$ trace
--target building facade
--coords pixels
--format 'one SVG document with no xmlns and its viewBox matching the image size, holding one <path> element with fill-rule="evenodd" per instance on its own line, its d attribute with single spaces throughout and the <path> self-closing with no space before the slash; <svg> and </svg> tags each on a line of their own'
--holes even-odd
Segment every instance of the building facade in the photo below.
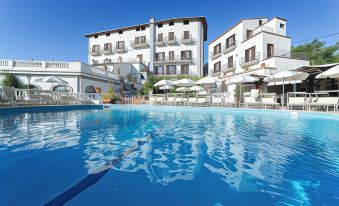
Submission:
<svg viewBox="0 0 339 206">
<path fill-rule="evenodd" d="M 254 18 L 241 20 L 215 39 L 209 43 L 208 49 L 209 51 L 209 75 L 216 76 L 223 79 L 241 74 L 252 74 L 260 76 L 267 76 L 277 71 L 286 70 L 292 70 L 304 66 L 308 66 L 309 62 L 303 54 L 291 53 L 291 38 L 286 35 L 287 23 L 285 19 L 279 17 L 275 17 L 270 20 L 264 17 L 262 18 Z M 225 89 L 232 92 L 235 86 L 231 85 Z"/>
<path fill-rule="evenodd" d="M 0 60 L 0 82 L 2 81 L 4 74 L 9 73 L 15 75 L 21 85 L 41 90 L 56 91 L 80 93 L 94 93 L 99 90 L 102 92 L 107 92 L 109 87 L 113 86 L 115 90 L 120 90 L 122 85 L 122 80 L 120 76 L 109 71 L 79 62 L 67 62 L 45 61 L 15 60 Z"/>
<path fill-rule="evenodd" d="M 88 64 L 106 69 L 117 74 L 125 73 L 134 76 L 133 78 L 138 78 L 138 72 L 152 71 L 154 75 L 169 75 L 173 76 L 180 75 L 184 75 L 203 76 L 203 70 L 204 44 L 207 38 L 207 25 L 205 17 L 176 18 L 158 21 L 151 17 L 149 23 L 126 27 L 105 31 L 93 33 L 85 35 L 88 39 L 89 50 L 88 55 Z M 124 64 L 131 64 L 136 74 L 121 67 Z"/>
</svg>

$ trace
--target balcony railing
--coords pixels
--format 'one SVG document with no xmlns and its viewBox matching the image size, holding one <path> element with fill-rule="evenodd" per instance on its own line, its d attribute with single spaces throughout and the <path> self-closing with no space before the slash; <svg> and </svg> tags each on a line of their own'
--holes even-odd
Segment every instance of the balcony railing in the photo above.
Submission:
<svg viewBox="0 0 339 206">
<path fill-rule="evenodd" d="M 230 72 L 231 72 L 235 70 L 236 68 L 236 63 L 235 61 L 233 62 L 229 62 L 225 64 L 224 63 L 221 67 L 222 72 L 227 72 L 225 73 Z"/>
<path fill-rule="evenodd" d="M 92 49 L 89 51 L 89 54 L 93 56 L 97 56 L 101 55 L 100 50 L 96 50 Z"/>
<path fill-rule="evenodd" d="M 192 34 L 187 35 L 189 36 L 183 35 L 181 35 L 181 43 L 185 44 L 190 43 L 194 42 L 193 41 Z"/>
<path fill-rule="evenodd" d="M 101 53 L 106 55 L 113 54 L 114 54 L 114 50 L 113 52 L 112 48 L 105 48 L 107 49 L 103 48 L 105 49 L 101 50 Z"/>
<path fill-rule="evenodd" d="M 173 63 L 190 63 L 192 62 L 192 58 L 190 57 L 183 56 L 179 55 L 174 55 L 176 56 L 166 56 L 162 58 L 156 58 L 154 59 L 154 63 L 158 64 Z"/>
<path fill-rule="evenodd" d="M 92 65 L 97 66 L 103 66 L 112 64 L 127 63 L 134 63 L 138 64 L 136 63 L 146 64 L 146 62 L 141 60 L 138 58 L 123 58 L 121 59 L 105 59 L 100 61 L 96 60 L 92 62 Z"/>
<path fill-rule="evenodd" d="M 309 60 L 306 54 L 301 52 L 294 52 L 283 50 L 272 50 L 272 52 L 264 52 L 263 55 L 263 59 L 268 59 L 274 57 L 288 58 L 293 59 L 305 60 Z"/>
<path fill-rule="evenodd" d="M 248 58 L 244 57 L 240 58 L 240 66 L 243 67 L 249 66 L 255 64 L 257 64 L 259 62 L 260 58 L 260 52 L 256 52 L 255 56 L 249 56 Z"/>
<path fill-rule="evenodd" d="M 234 41 L 234 43 L 230 45 L 225 45 L 227 44 L 222 45 L 222 53 L 225 54 L 234 50 L 235 49 L 237 44 L 236 45 L 236 41 Z"/>
<path fill-rule="evenodd" d="M 148 47 L 149 45 L 148 40 L 142 41 L 138 41 L 132 40 L 131 39 L 130 44 L 132 48 L 139 48 Z"/>
<path fill-rule="evenodd" d="M 33 68 L 52 69 L 68 69 L 70 68 L 70 64 L 67 62 L 47 61 L 41 61 L 21 60 L 0 60 L 0 68 L 3 67 L 7 69 L 22 68 Z"/>
<path fill-rule="evenodd" d="M 163 39 L 159 40 L 158 37 L 155 41 L 155 45 L 160 46 L 165 44 L 164 40 Z"/>
<path fill-rule="evenodd" d="M 167 45 L 168 43 L 169 45 L 172 44 L 176 44 L 177 43 L 176 36 L 172 37 L 174 38 L 169 38 L 169 36 L 166 36 L 165 40 Z"/>
<path fill-rule="evenodd" d="M 123 53 L 127 51 L 126 47 L 124 46 L 122 47 L 114 47 L 113 50 L 115 53 Z"/>
<path fill-rule="evenodd" d="M 221 69 L 220 68 L 218 69 L 213 69 L 215 68 L 209 70 L 209 74 L 213 76 L 216 76 L 221 74 Z"/>
<path fill-rule="evenodd" d="M 221 56 L 221 52 L 220 51 L 216 53 L 215 54 L 213 50 L 211 53 L 210 51 L 210 57 L 212 60 L 217 58 Z"/>
</svg>

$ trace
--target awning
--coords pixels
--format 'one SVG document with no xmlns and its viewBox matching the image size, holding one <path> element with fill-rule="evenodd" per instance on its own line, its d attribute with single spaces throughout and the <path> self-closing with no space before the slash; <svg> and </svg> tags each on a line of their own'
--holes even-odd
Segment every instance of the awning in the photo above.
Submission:
<svg viewBox="0 0 339 206">
<path fill-rule="evenodd" d="M 298 71 L 305 72 L 311 75 L 317 75 L 337 65 L 339 65 L 339 63 L 335 63 L 331 64 L 317 65 L 308 66 L 304 66 L 296 69 L 294 69 L 294 71 Z"/>
</svg>

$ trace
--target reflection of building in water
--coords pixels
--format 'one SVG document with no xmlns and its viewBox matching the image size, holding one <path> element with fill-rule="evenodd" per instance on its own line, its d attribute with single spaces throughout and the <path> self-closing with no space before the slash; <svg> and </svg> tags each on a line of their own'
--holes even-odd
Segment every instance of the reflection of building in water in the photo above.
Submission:
<svg viewBox="0 0 339 206">
<path fill-rule="evenodd" d="M 79 144 L 80 137 L 78 127 L 78 121 L 84 113 L 80 113 L 76 112 L 63 112 L 41 113 L 25 113 L 13 115 L 5 115 L 0 118 L 0 145 L 4 146 L 9 149 L 13 147 L 12 151 L 18 151 L 36 149 L 43 149 L 52 150 L 75 146 Z"/>
</svg>

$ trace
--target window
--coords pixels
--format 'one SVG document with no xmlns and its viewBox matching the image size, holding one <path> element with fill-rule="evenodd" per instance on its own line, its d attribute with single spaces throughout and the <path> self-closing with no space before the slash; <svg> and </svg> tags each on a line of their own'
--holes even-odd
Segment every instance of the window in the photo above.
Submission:
<svg viewBox="0 0 339 206">
<path fill-rule="evenodd" d="M 136 27 L 136 31 L 140 31 L 140 27 Z"/>
<path fill-rule="evenodd" d="M 284 29 L 285 25 L 281 23 L 280 24 L 280 28 Z"/>
<path fill-rule="evenodd" d="M 270 58 L 274 56 L 274 45 L 272 44 L 267 44 L 267 58 Z"/>
<path fill-rule="evenodd" d="M 156 66 L 155 69 L 154 74 L 157 75 L 164 75 L 164 71 L 163 66 Z"/>
<path fill-rule="evenodd" d="M 181 51 L 181 60 L 191 60 L 192 54 L 191 50 L 187 50 L 185 51 Z"/>
<path fill-rule="evenodd" d="M 259 26 L 263 25 L 262 24 L 262 20 L 259 20 Z"/>
<path fill-rule="evenodd" d="M 168 40 L 174 40 L 174 32 L 169 32 L 168 35 Z"/>
<path fill-rule="evenodd" d="M 122 34 L 123 34 L 123 31 L 121 30 L 117 33 Z"/>
<path fill-rule="evenodd" d="M 104 58 L 104 63 L 111 63 L 113 61 L 110 59 L 106 58 L 105 60 Z"/>
<path fill-rule="evenodd" d="M 138 53 L 137 58 L 139 61 L 140 62 L 144 61 L 143 60 L 143 54 L 139 54 Z"/>
<path fill-rule="evenodd" d="M 190 39 L 190 32 L 188 31 L 184 31 L 184 39 Z"/>
<path fill-rule="evenodd" d="M 157 42 L 162 42 L 163 40 L 163 33 L 159 33 L 158 36 Z"/>
<path fill-rule="evenodd" d="M 110 33 L 106 33 L 106 37 L 110 36 Z"/>
<path fill-rule="evenodd" d="M 255 52 L 256 54 L 255 46 L 254 46 L 246 50 L 245 51 L 245 63 L 251 61 L 255 60 Z"/>
<path fill-rule="evenodd" d="M 174 60 L 174 51 L 169 51 L 169 60 Z"/>
<path fill-rule="evenodd" d="M 173 26 L 174 25 L 174 21 L 170 21 L 169 24 L 169 26 Z"/>
<path fill-rule="evenodd" d="M 105 43 L 104 46 L 104 50 L 109 51 L 113 50 L 112 49 L 112 44 L 110 43 Z"/>
<path fill-rule="evenodd" d="M 213 54 L 215 55 L 221 52 L 221 44 L 219 43 L 218 45 L 214 46 L 214 53 Z"/>
<path fill-rule="evenodd" d="M 246 39 L 250 38 L 253 34 L 253 31 L 251 30 L 247 30 L 246 33 Z"/>
<path fill-rule="evenodd" d="M 119 49 L 124 49 L 124 41 L 118 41 L 116 44 L 116 48 Z"/>
<path fill-rule="evenodd" d="M 162 28 L 163 26 L 162 22 L 161 24 L 160 22 L 158 25 L 158 28 Z"/>
<path fill-rule="evenodd" d="M 135 44 L 142 44 L 146 42 L 146 37 L 144 36 L 137 36 L 139 37 L 135 37 Z"/>
<path fill-rule="evenodd" d="M 99 52 L 100 48 L 100 45 L 93 45 L 92 48 L 92 52 Z"/>
<path fill-rule="evenodd" d="M 188 25 L 189 24 L 189 20 L 184 20 L 183 23 L 184 25 Z"/>
<path fill-rule="evenodd" d="M 176 66 L 174 65 L 167 65 L 167 67 L 166 74 L 169 75 L 176 75 Z"/>
<path fill-rule="evenodd" d="M 159 53 L 155 53 L 155 61 L 164 61 L 165 59 L 165 52 L 157 52 Z"/>
<path fill-rule="evenodd" d="M 189 65 L 181 65 L 181 74 L 189 75 Z"/>
<path fill-rule="evenodd" d="M 141 30 L 145 30 L 145 26 L 143 26 L 142 25 Z"/>
<path fill-rule="evenodd" d="M 235 34 L 232 35 L 232 36 L 226 39 L 226 48 L 228 48 L 232 46 L 235 46 Z"/>
<path fill-rule="evenodd" d="M 73 88 L 71 86 L 67 85 L 57 85 L 59 86 L 54 86 L 52 90 L 54 91 L 61 92 L 73 92 Z"/>
<path fill-rule="evenodd" d="M 94 35 L 94 38 L 97 39 L 98 37 L 98 35 Z"/>
<path fill-rule="evenodd" d="M 220 60 L 219 62 L 215 63 L 214 66 L 214 73 L 220 72 L 221 64 Z"/>
<path fill-rule="evenodd" d="M 234 68 L 233 56 L 229 56 L 231 57 L 228 57 L 227 68 Z"/>
</svg>

